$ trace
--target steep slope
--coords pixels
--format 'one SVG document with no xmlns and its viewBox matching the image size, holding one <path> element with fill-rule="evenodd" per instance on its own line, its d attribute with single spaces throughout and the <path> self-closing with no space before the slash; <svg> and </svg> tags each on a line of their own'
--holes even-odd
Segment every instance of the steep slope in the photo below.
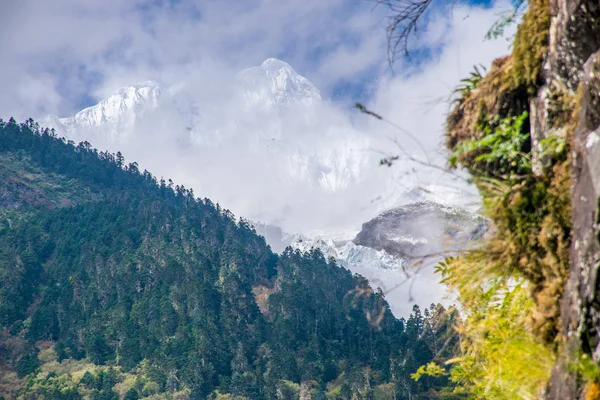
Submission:
<svg viewBox="0 0 600 400">
<path fill-rule="evenodd" d="M 0 167 L 4 202 L 0 216 L 0 369 L 0 395 L 18 395 L 25 399 L 134 398 L 234 398 L 242 399 L 307 398 L 348 398 L 378 394 L 382 398 L 407 398 L 426 391 L 433 397 L 447 383 L 425 378 L 415 382 L 408 377 L 423 363 L 451 357 L 456 339 L 451 326 L 457 314 L 436 306 L 422 313 L 417 307 L 409 320 L 394 319 L 382 295 L 371 290 L 366 281 L 323 257 L 319 251 L 302 252 L 289 250 L 277 257 L 245 221 L 236 222 L 232 214 L 207 200 L 196 199 L 192 191 L 156 179 L 133 163 L 124 166 L 122 156 L 98 151 L 85 142 L 76 146 L 41 130 L 31 121 L 21 124 L 0 122 Z"/>
</svg>

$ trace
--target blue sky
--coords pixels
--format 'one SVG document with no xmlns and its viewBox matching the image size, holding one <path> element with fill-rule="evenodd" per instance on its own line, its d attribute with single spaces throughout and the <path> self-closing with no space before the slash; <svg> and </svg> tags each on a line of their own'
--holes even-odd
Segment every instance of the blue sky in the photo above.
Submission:
<svg viewBox="0 0 600 400">
<path fill-rule="evenodd" d="M 0 95 L 0 108 L 4 118 L 8 113 L 20 118 L 49 114 L 68 115 L 105 97 L 121 86 L 147 79 L 170 83 L 181 76 L 201 72 L 208 76 L 215 73 L 221 76 L 261 63 L 265 58 L 276 57 L 288 62 L 320 88 L 325 96 L 341 102 L 371 100 L 379 83 L 391 75 L 387 62 L 385 28 L 388 9 L 365 0 L 307 0 L 302 2 L 270 0 L 167 0 L 126 0 L 115 2 L 100 0 L 49 0 L 42 2 L 34 0 L 23 0 L 5 5 L 0 20 L 0 44 L 4 93 Z M 400 74 L 426 64 L 442 52 L 445 42 L 425 43 L 419 37 L 414 40 L 412 57 L 398 61 L 395 70 Z M 449 0 L 433 2 L 432 13 L 450 13 Z M 490 1 L 473 0 L 470 5 L 490 7 Z M 422 22 L 422 35 L 427 29 L 429 17 Z"/>
</svg>

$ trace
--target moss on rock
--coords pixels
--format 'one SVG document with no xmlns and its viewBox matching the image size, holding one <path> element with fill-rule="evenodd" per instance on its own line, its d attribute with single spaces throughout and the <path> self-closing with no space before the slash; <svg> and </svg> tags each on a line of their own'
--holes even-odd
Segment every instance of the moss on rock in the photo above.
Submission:
<svg viewBox="0 0 600 400">
<path fill-rule="evenodd" d="M 494 61 L 488 73 L 467 96 L 457 99 L 453 108 L 447 117 L 446 126 L 447 137 L 446 144 L 449 149 L 453 150 L 461 141 L 481 138 L 482 133 L 478 126 L 489 123 L 487 118 L 492 115 L 500 119 L 512 116 L 517 116 L 529 110 L 528 95 L 525 87 L 514 87 L 512 79 L 513 61 L 512 56 L 505 56 Z"/>
<path fill-rule="evenodd" d="M 550 23 L 551 19 L 549 5 L 549 0 L 530 0 L 528 10 L 525 14 L 521 23 L 518 28 L 513 47 L 513 64 L 512 75 L 514 87 L 526 87 L 529 94 L 534 95 L 543 82 L 542 72 L 544 59 L 548 51 L 548 43 Z"/>
</svg>

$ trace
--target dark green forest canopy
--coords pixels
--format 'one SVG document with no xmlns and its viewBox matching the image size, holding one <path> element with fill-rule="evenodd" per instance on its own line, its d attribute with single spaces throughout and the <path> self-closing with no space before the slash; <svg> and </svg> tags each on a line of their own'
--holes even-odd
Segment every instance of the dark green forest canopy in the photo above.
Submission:
<svg viewBox="0 0 600 400">
<path fill-rule="evenodd" d="M 379 399 L 442 398 L 447 379 L 426 376 L 414 382 L 410 377 L 422 364 L 452 358 L 457 342 L 452 326 L 457 315 L 436 305 L 422 312 L 417 306 L 408 320 L 394 318 L 381 292 L 373 292 L 365 279 L 325 259 L 318 249 L 305 253 L 289 249 L 277 256 L 248 223 L 209 201 L 196 198 L 192 190 L 157 179 L 134 163 L 125 164 L 122 155 L 100 152 L 86 142 L 78 144 L 55 137 L 52 131 L 41 129 L 32 119 L 20 125 L 13 120 L 0 123 L 0 372 L 15 371 L 27 384 L 18 390 L 23 398 L 101 398 L 120 398 L 114 386 L 128 373 L 138 378 L 122 398 L 138 398 L 149 394 L 184 392 L 191 398 L 226 398 L 224 394 L 252 399 L 297 398 L 300 385 L 319 399 L 375 398 Z M 39 343 L 51 345 L 59 361 L 84 359 L 105 368 L 77 380 L 40 372 Z M 151 382 L 154 391 L 143 390 Z"/>
</svg>

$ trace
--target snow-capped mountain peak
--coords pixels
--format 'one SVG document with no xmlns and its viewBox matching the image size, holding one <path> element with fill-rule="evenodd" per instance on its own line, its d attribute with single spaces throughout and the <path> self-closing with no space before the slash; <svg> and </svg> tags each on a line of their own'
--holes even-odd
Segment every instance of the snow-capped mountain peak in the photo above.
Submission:
<svg viewBox="0 0 600 400">
<path fill-rule="evenodd" d="M 145 108 L 153 108 L 157 106 L 161 95 L 161 90 L 159 84 L 153 81 L 146 81 L 118 89 L 114 94 L 101 101 L 96 105 L 86 108 L 77 113 L 74 117 L 61 119 L 65 122 L 90 125 L 103 125 L 110 124 L 111 121 L 119 121 L 127 118 L 129 114 L 140 111 Z"/>
<path fill-rule="evenodd" d="M 256 102 L 266 102 L 271 106 L 288 105 L 297 103 L 308 105 L 321 101 L 321 96 L 319 90 L 307 79 L 299 74 L 287 63 L 278 59 L 273 58 L 269 58 L 262 63 L 260 67 L 254 67 L 246 69 L 239 74 L 242 80 L 245 84 L 247 98 Z"/>
<path fill-rule="evenodd" d="M 153 81 L 144 81 L 133 85 L 120 88 L 112 95 L 93 106 L 83 109 L 72 117 L 66 118 L 58 118 L 53 115 L 48 116 L 44 122 L 62 135 L 69 137 L 82 137 L 84 132 L 115 137 L 131 130 L 136 120 L 148 111 L 158 107 L 161 91 L 159 84 Z"/>
<path fill-rule="evenodd" d="M 157 82 L 150 80 L 145 81 L 133 85 L 120 88 L 111 98 L 120 96 L 124 100 L 130 100 L 132 104 L 146 102 L 156 103 L 161 94 L 161 90 L 160 86 Z"/>
<path fill-rule="evenodd" d="M 82 110 L 70 118 L 60 118 L 50 114 L 42 123 L 56 130 L 59 135 L 78 140 L 85 138 L 97 143 L 102 142 L 115 143 L 122 142 L 134 129 L 139 121 L 144 120 L 148 113 L 160 108 L 164 113 L 174 115 L 180 112 L 180 119 L 189 121 L 188 126 L 190 132 L 200 134 L 192 140 L 199 142 L 219 142 L 214 137 L 214 132 L 221 131 L 223 122 L 218 129 L 207 129 L 211 124 L 210 119 L 231 120 L 231 116 L 222 116 L 223 105 L 217 106 L 222 110 L 213 110 L 213 104 L 196 104 L 191 100 L 198 95 L 186 90 L 184 85 L 176 90 L 167 86 L 163 92 L 160 84 L 155 81 L 149 80 L 121 88 L 95 105 Z M 232 104 L 225 105 L 225 108 L 240 108 L 247 113 L 239 119 L 244 120 L 246 127 L 250 116 L 267 113 L 270 118 L 261 118 L 261 125 L 268 126 L 264 121 L 273 119 L 273 112 L 277 116 L 280 110 L 298 106 L 311 108 L 321 102 L 320 91 L 307 79 L 298 74 L 293 67 L 283 61 L 270 57 L 259 66 L 243 70 L 232 82 L 233 95 L 230 100 Z M 279 137 L 279 134 L 266 133 L 266 137 Z M 225 94 L 228 88 L 222 88 Z"/>
</svg>

